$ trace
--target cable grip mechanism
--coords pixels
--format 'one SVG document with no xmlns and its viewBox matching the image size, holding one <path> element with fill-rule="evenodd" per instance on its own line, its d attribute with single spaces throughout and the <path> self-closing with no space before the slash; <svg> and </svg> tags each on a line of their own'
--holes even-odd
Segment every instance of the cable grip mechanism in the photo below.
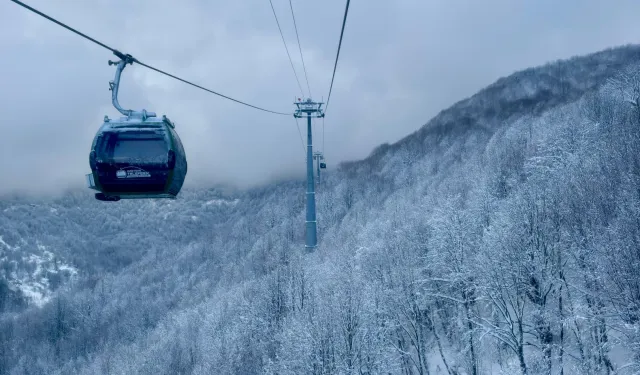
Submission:
<svg viewBox="0 0 640 375">
<path fill-rule="evenodd" d="M 110 60 L 108 62 L 109 65 L 117 65 L 115 76 L 115 80 L 109 81 L 109 90 L 112 91 L 112 103 L 119 112 L 128 117 L 138 117 L 145 121 L 149 117 L 154 117 L 157 115 L 153 112 L 148 112 L 144 109 L 140 112 L 129 109 L 123 109 L 118 102 L 118 91 L 120 82 L 121 74 L 127 64 L 132 64 L 137 60 L 129 54 L 124 54 L 116 50 L 113 51 L 115 55 L 120 58 L 120 61 L 115 62 Z"/>
</svg>

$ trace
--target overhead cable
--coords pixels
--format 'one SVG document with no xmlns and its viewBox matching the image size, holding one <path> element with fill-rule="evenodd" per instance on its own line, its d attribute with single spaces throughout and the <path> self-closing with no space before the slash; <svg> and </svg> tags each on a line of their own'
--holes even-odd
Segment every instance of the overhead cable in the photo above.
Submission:
<svg viewBox="0 0 640 375">
<path fill-rule="evenodd" d="M 290 113 L 286 113 L 274 111 L 255 106 L 219 93 L 173 75 L 151 66 L 140 61 L 130 55 L 126 55 L 115 49 L 90 37 L 51 17 L 41 12 L 18 0 L 10 0 L 13 2 L 69 30 L 102 47 L 110 51 L 115 55 L 122 59 L 128 59 L 150 69 L 198 88 L 208 92 L 243 105 L 274 114 L 290 116 Z"/>
<path fill-rule="evenodd" d="M 348 13 L 350 0 L 347 0 L 341 31 L 337 53 L 334 65 L 333 73 L 329 91 L 327 102 L 324 112 L 326 113 L 329 103 L 331 95 L 333 83 L 334 81 L 336 69 L 339 57 L 341 46 L 342 41 L 345 27 Z"/>
<path fill-rule="evenodd" d="M 290 7 L 294 25 L 295 30 L 299 49 L 300 54 L 304 72 L 308 90 L 310 99 L 312 96 L 305 64 L 301 47 L 297 26 L 293 9 L 292 4 L 292 0 L 289 0 Z"/>
<path fill-rule="evenodd" d="M 291 57 L 287 46 L 276 14 L 275 9 L 273 5 L 272 0 L 269 0 L 279 31 L 281 35 L 284 46 L 288 57 L 295 77 L 300 90 L 302 95 L 304 96 L 304 92 L 301 85 L 297 74 Z"/>
<path fill-rule="evenodd" d="M 297 117 L 294 117 L 296 122 L 296 124 L 300 138 L 303 149 L 303 154 L 306 154 L 306 147 L 302 136 Z"/>
</svg>

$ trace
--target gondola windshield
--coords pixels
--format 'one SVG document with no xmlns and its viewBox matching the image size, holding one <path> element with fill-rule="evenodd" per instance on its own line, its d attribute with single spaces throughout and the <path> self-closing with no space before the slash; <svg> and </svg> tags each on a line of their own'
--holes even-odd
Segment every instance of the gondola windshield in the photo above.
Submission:
<svg viewBox="0 0 640 375">
<path fill-rule="evenodd" d="M 123 132 L 119 133 L 105 133 L 99 148 L 104 159 L 111 160 L 116 163 L 145 164 L 152 164 L 167 163 L 169 148 L 164 136 L 161 134 L 146 132 Z"/>
</svg>

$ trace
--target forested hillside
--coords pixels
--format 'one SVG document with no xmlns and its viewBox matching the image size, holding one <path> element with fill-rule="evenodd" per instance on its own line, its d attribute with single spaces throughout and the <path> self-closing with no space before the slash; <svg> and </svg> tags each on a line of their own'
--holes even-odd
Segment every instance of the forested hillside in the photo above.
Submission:
<svg viewBox="0 0 640 375">
<path fill-rule="evenodd" d="M 246 191 L 188 188 L 174 201 L 125 201 L 109 203 L 95 201 L 90 191 L 71 192 L 58 199 L 7 197 L 0 200 L 0 310 L 0 374 L 612 374 L 640 373 L 640 53 L 639 46 L 626 46 L 518 72 L 439 113 L 415 133 L 394 144 L 380 146 L 365 160 L 345 163 L 326 174 L 317 191 L 319 246 L 314 253 L 304 253 L 304 182 L 288 181 Z"/>
</svg>

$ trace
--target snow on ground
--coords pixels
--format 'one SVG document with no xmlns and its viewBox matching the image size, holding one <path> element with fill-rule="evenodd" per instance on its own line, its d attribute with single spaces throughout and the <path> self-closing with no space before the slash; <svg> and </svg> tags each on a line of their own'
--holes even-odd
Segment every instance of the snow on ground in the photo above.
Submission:
<svg viewBox="0 0 640 375">
<path fill-rule="evenodd" d="M 215 206 L 226 205 L 234 205 L 238 203 L 239 201 L 239 199 L 235 199 L 231 201 L 223 199 L 212 199 L 214 200 L 210 200 L 205 203 L 204 206 L 217 205 Z"/>
<path fill-rule="evenodd" d="M 7 248 L 7 249 L 12 250 L 12 247 L 7 244 L 4 240 L 2 236 L 0 236 L 0 245 L 2 245 Z"/>
<path fill-rule="evenodd" d="M 51 299 L 53 292 L 49 280 L 49 276 L 53 274 L 57 274 L 61 272 L 70 278 L 77 276 L 78 270 L 71 265 L 65 263 L 58 258 L 41 243 L 37 240 L 34 247 L 27 246 L 23 249 L 19 246 L 10 246 L 0 235 L 0 249 L 6 249 L 1 258 L 0 256 L 0 264 L 8 265 L 10 271 L 5 275 L 9 288 L 15 291 L 19 290 L 27 299 L 30 304 L 41 307 Z M 23 245 L 27 245 L 27 241 L 22 240 Z"/>
</svg>

